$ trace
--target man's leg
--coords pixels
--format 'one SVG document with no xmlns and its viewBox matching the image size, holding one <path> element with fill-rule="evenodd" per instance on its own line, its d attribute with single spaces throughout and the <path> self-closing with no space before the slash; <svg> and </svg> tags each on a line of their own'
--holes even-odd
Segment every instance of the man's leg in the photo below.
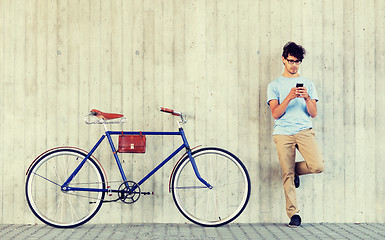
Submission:
<svg viewBox="0 0 385 240">
<path fill-rule="evenodd" d="M 313 173 L 320 173 L 324 171 L 324 161 L 320 150 L 315 138 L 315 133 L 313 129 L 307 129 L 309 130 L 304 130 L 295 135 L 294 135 L 299 151 L 303 157 L 305 161 L 296 163 L 296 168 L 295 170 L 298 175 L 303 175 Z"/>
<path fill-rule="evenodd" d="M 296 192 L 294 184 L 295 168 L 295 142 L 293 136 L 281 135 L 274 135 L 273 137 L 276 145 L 278 156 L 282 170 L 283 184 L 286 201 L 286 211 L 289 218 L 290 218 L 300 210 L 297 209 Z"/>
</svg>

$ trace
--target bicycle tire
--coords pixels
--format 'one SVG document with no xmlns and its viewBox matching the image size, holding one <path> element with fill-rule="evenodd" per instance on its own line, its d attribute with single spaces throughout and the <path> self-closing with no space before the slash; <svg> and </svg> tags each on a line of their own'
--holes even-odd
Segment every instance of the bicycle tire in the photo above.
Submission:
<svg viewBox="0 0 385 240">
<path fill-rule="evenodd" d="M 26 198 L 29 206 L 35 216 L 43 222 L 51 226 L 59 228 L 67 228 L 76 227 L 89 221 L 100 210 L 105 194 L 104 192 L 72 192 L 62 191 L 61 186 L 68 178 L 87 154 L 81 150 L 73 148 L 57 148 L 48 151 L 40 156 L 32 165 L 27 175 L 26 182 Z M 77 187 L 94 188 L 105 189 L 105 179 L 102 171 L 96 160 L 91 157 L 86 160 L 82 168 L 68 186 Z"/>
<path fill-rule="evenodd" d="M 246 207 L 250 197 L 251 186 L 249 174 L 241 161 L 233 154 L 226 150 L 219 148 L 203 148 L 193 152 L 192 155 L 196 163 L 199 172 L 202 178 L 208 182 L 213 188 L 209 189 L 198 180 L 195 174 L 190 160 L 188 156 L 184 157 L 182 161 L 177 165 L 172 176 L 171 189 L 174 202 L 182 215 L 192 222 L 199 225 L 207 227 L 216 227 L 224 225 L 233 221 L 241 214 Z"/>
</svg>

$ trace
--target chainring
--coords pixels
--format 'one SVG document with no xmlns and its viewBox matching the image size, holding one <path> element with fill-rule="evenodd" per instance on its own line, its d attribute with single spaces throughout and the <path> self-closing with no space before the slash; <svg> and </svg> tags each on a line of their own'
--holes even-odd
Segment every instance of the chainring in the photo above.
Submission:
<svg viewBox="0 0 385 240">
<path fill-rule="evenodd" d="M 118 196 L 121 201 L 127 204 L 131 204 L 134 203 L 140 198 L 141 192 L 140 188 L 138 184 L 132 181 L 125 181 L 127 182 L 123 182 L 119 187 L 118 192 Z"/>
</svg>

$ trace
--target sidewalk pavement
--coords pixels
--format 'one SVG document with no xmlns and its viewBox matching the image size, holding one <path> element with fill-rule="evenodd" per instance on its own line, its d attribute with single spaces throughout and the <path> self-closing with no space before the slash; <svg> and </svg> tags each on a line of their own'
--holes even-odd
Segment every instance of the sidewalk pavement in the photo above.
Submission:
<svg viewBox="0 0 385 240">
<path fill-rule="evenodd" d="M 170 240 L 179 239 L 200 239 L 204 240 L 221 239 L 296 239 L 385 239 L 385 224 L 380 224 L 372 223 L 368 224 L 332 223 L 306 223 L 298 228 L 289 228 L 285 224 L 261 223 L 253 224 L 230 224 L 216 228 L 206 228 L 191 224 L 102 224 L 98 225 L 86 224 L 77 228 L 71 229 L 57 229 L 42 224 L 36 225 L 0 225 L 0 240 L 14 239 L 43 240 L 62 240 L 66 239 L 75 240 L 79 239 L 84 240 L 90 240 L 101 239 L 105 240 L 136 239 L 166 239 Z"/>
</svg>

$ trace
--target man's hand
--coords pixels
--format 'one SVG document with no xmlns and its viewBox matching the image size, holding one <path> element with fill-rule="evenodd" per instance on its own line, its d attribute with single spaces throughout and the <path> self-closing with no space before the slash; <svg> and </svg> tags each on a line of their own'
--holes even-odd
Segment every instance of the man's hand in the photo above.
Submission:
<svg viewBox="0 0 385 240">
<path fill-rule="evenodd" d="M 290 101 L 300 96 L 299 93 L 299 89 L 301 89 L 297 87 L 293 87 L 286 98 L 289 102 Z"/>
<path fill-rule="evenodd" d="M 306 101 L 310 100 L 310 97 L 308 93 L 306 88 L 304 87 L 297 87 L 295 93 L 296 91 L 297 97 L 302 98 L 306 99 L 304 100 Z"/>
</svg>

